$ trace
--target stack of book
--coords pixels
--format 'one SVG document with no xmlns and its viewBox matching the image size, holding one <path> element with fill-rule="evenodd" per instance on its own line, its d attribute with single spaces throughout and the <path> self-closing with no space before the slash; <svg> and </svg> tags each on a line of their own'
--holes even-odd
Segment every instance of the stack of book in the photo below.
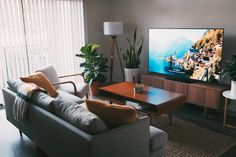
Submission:
<svg viewBox="0 0 236 157">
<path fill-rule="evenodd" d="M 138 103 L 130 101 L 126 101 L 125 104 L 129 106 L 133 107 L 138 110 L 142 110 L 140 111 L 147 109 L 148 107 L 149 106 Z"/>
</svg>

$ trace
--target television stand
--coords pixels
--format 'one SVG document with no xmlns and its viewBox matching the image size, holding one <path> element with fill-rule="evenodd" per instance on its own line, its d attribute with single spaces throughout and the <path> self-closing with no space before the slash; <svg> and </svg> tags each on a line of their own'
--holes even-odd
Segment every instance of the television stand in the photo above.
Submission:
<svg viewBox="0 0 236 157">
<path fill-rule="evenodd" d="M 165 76 L 156 74 L 143 74 L 141 77 L 141 82 L 144 84 L 158 88 L 184 94 L 186 98 L 185 102 L 188 103 L 198 105 L 204 107 L 204 114 L 205 116 L 207 112 L 207 108 L 215 109 L 216 110 L 220 110 L 224 103 L 224 100 L 222 94 L 225 90 L 229 89 L 229 87 L 225 85 L 214 84 L 200 83 L 187 83 L 180 80 L 174 80 L 170 79 Z"/>
<path fill-rule="evenodd" d="M 176 77 L 166 76 L 166 79 L 179 82 L 190 83 L 194 83 L 194 81 L 189 79 L 182 78 Z"/>
</svg>

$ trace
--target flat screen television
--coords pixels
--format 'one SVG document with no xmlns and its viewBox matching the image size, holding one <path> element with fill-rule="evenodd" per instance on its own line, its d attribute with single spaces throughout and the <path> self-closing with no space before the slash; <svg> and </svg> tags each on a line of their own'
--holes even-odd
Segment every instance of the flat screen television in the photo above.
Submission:
<svg viewBox="0 0 236 157">
<path fill-rule="evenodd" d="M 187 80 L 196 80 L 210 82 L 220 82 L 220 62 L 222 58 L 222 50 L 224 29 L 220 28 L 211 28 L 195 29 L 189 28 L 185 29 L 167 29 L 159 28 L 157 29 L 149 29 L 149 57 L 148 55 L 149 72 L 152 72 L 176 77 L 181 78 Z"/>
</svg>

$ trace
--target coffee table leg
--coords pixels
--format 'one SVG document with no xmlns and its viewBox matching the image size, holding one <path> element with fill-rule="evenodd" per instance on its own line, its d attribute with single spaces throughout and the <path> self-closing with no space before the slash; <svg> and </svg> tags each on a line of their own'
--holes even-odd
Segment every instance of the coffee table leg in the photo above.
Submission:
<svg viewBox="0 0 236 157">
<path fill-rule="evenodd" d="M 172 125 L 173 115 L 170 111 L 168 114 L 169 118 L 169 125 Z"/>
</svg>

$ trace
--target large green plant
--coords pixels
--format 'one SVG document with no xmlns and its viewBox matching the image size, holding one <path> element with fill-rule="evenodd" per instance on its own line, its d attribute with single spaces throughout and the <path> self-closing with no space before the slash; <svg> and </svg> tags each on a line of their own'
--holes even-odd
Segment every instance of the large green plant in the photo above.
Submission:
<svg viewBox="0 0 236 157">
<path fill-rule="evenodd" d="M 142 35 L 137 41 L 137 28 L 135 28 L 135 30 L 133 34 L 133 38 L 131 42 L 127 37 L 128 45 L 129 43 L 129 48 L 124 51 L 121 49 L 122 53 L 123 53 L 123 57 L 126 69 L 127 68 L 139 68 L 140 63 L 141 63 L 140 59 L 140 55 L 142 51 L 143 39 Z"/>
<path fill-rule="evenodd" d="M 108 61 L 108 59 L 102 56 L 104 55 L 98 52 L 99 45 L 97 44 L 87 44 L 80 49 L 81 53 L 82 54 L 76 54 L 77 57 L 80 57 L 84 59 L 84 62 L 80 64 L 81 65 L 79 66 L 84 68 L 84 72 L 83 72 L 85 79 L 86 82 L 90 84 L 94 81 L 101 82 L 102 82 L 106 81 L 106 77 L 103 73 L 107 72 L 108 66 L 106 65 Z"/>
<path fill-rule="evenodd" d="M 226 63 L 226 65 L 224 69 L 223 70 L 223 77 L 228 76 L 232 79 L 230 80 L 236 81 L 236 55 L 233 55 L 232 57 L 232 61 L 227 60 Z"/>
</svg>

